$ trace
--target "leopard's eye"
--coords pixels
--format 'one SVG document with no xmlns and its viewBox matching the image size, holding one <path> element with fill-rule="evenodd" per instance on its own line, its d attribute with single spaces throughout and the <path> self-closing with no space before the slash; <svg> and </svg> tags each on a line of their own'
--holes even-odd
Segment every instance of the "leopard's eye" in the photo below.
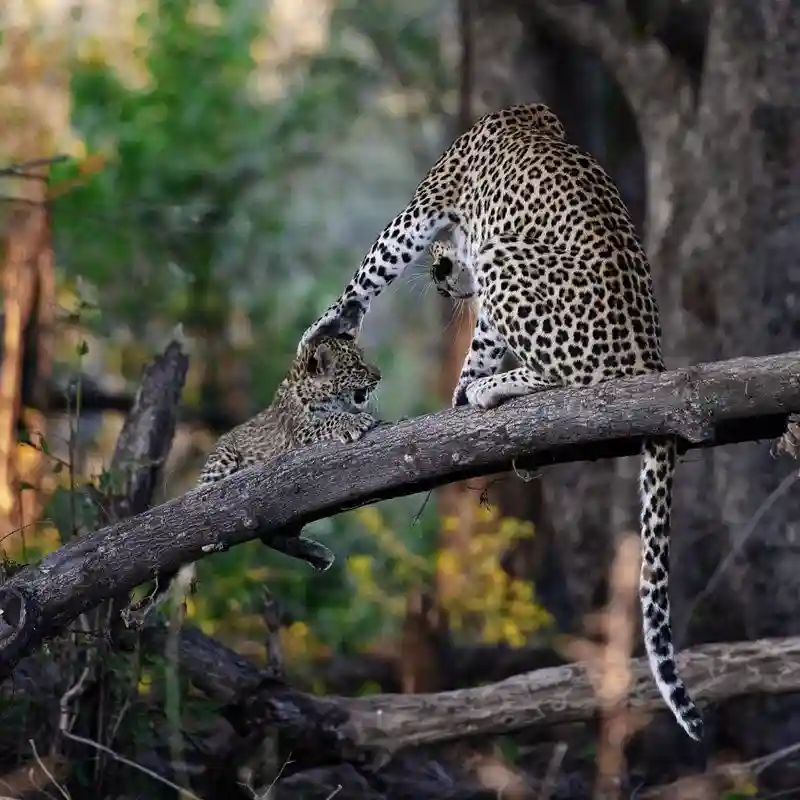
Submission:
<svg viewBox="0 0 800 800">
<path fill-rule="evenodd" d="M 433 279 L 438 282 L 445 280 L 453 271 L 453 263 L 451 259 L 443 256 L 437 263 L 433 265 L 432 271 Z"/>
</svg>

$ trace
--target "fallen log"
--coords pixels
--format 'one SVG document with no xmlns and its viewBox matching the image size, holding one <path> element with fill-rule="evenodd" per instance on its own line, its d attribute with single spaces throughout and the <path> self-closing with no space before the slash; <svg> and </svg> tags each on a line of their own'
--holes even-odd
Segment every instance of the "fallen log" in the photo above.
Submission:
<svg viewBox="0 0 800 800">
<path fill-rule="evenodd" d="M 508 734 L 516 731 L 595 719 L 600 708 L 587 663 L 581 662 L 530 672 L 482 686 L 432 694 L 377 695 L 353 698 L 327 696 L 322 699 L 293 689 L 195 629 L 187 628 L 182 632 L 179 658 L 184 673 L 209 696 L 229 705 L 229 719 L 242 734 L 276 729 L 295 759 L 310 758 L 310 763 L 319 764 L 323 750 L 325 761 L 380 761 L 401 750 L 471 737 Z M 683 651 L 677 658 L 682 674 L 702 704 L 749 694 L 780 694 L 800 691 L 800 636 L 731 643 L 707 644 Z M 631 709 L 651 713 L 666 713 L 644 657 L 631 660 L 631 690 L 627 701 Z"/>
</svg>

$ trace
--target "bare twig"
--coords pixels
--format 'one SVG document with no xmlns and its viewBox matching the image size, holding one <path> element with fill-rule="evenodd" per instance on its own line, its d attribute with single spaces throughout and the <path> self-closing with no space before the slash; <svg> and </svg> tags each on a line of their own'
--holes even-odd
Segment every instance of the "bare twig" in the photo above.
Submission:
<svg viewBox="0 0 800 800">
<path fill-rule="evenodd" d="M 564 742 L 559 742 L 555 747 L 549 762 L 547 770 L 540 789 L 540 800 L 549 800 L 555 786 L 559 771 L 564 758 L 568 749 L 568 745 Z"/>
<path fill-rule="evenodd" d="M 253 793 L 254 800 L 271 800 L 274 792 L 274 788 L 281 777 L 286 768 L 291 762 L 291 752 L 289 755 L 280 766 L 278 772 L 270 783 L 265 789 L 257 790 L 251 790 Z"/>
<path fill-rule="evenodd" d="M 77 713 L 73 709 L 74 701 L 83 694 L 91 677 L 96 659 L 97 652 L 95 648 L 90 647 L 85 649 L 86 655 L 86 662 L 78 678 L 63 694 L 59 702 L 59 731 L 64 731 L 72 728 Z M 80 615 L 79 620 L 81 628 L 85 633 L 89 633 L 89 624 L 85 615 Z"/>
<path fill-rule="evenodd" d="M 67 738 L 79 743 L 92 747 L 109 756 L 115 760 L 128 766 L 175 790 L 175 791 L 192 800 L 202 800 L 196 794 L 178 785 L 150 769 L 127 758 L 107 747 L 95 741 L 66 731 L 61 732 Z"/>
<path fill-rule="evenodd" d="M 12 772 L 0 776 L 0 786 L 5 793 L 0 796 L 0 800 L 18 800 L 19 797 L 26 796 L 33 792 L 39 792 L 46 794 L 42 788 L 48 781 L 54 784 L 67 773 L 67 763 L 62 759 L 48 756 L 44 758 L 35 757 L 32 761 L 25 763 Z"/>
<path fill-rule="evenodd" d="M 15 177 L 29 179 L 47 180 L 47 177 L 39 173 L 30 174 L 32 170 L 39 170 L 44 167 L 50 166 L 68 160 L 68 156 L 64 155 L 58 155 L 53 157 L 35 159 L 10 165 L 6 167 L 0 168 L 0 177 Z"/>
<path fill-rule="evenodd" d="M 49 770 L 39 755 L 35 742 L 32 738 L 28 740 L 32 750 L 35 759 L 40 768 L 51 782 L 59 791 L 62 796 L 67 800 L 71 800 L 69 793 L 60 784 Z"/>
</svg>

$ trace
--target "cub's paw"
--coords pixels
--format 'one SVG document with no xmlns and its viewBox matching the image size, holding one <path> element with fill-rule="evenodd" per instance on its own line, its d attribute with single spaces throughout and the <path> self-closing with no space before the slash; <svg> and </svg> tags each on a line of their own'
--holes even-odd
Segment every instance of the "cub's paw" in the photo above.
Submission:
<svg viewBox="0 0 800 800">
<path fill-rule="evenodd" d="M 343 421 L 337 433 L 337 438 L 344 443 L 351 443 L 356 441 L 361 438 L 364 434 L 378 425 L 379 421 L 366 412 L 349 415 L 347 419 Z"/>
</svg>

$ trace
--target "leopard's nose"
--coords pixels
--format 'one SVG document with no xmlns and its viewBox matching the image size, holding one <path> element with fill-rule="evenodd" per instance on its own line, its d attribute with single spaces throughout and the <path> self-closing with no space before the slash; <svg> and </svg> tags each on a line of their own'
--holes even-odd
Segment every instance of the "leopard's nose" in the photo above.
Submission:
<svg viewBox="0 0 800 800">
<path fill-rule="evenodd" d="M 377 381 L 380 381 L 382 377 L 380 370 L 376 367 L 371 365 L 368 368 L 368 373 L 370 377 Z"/>
</svg>

